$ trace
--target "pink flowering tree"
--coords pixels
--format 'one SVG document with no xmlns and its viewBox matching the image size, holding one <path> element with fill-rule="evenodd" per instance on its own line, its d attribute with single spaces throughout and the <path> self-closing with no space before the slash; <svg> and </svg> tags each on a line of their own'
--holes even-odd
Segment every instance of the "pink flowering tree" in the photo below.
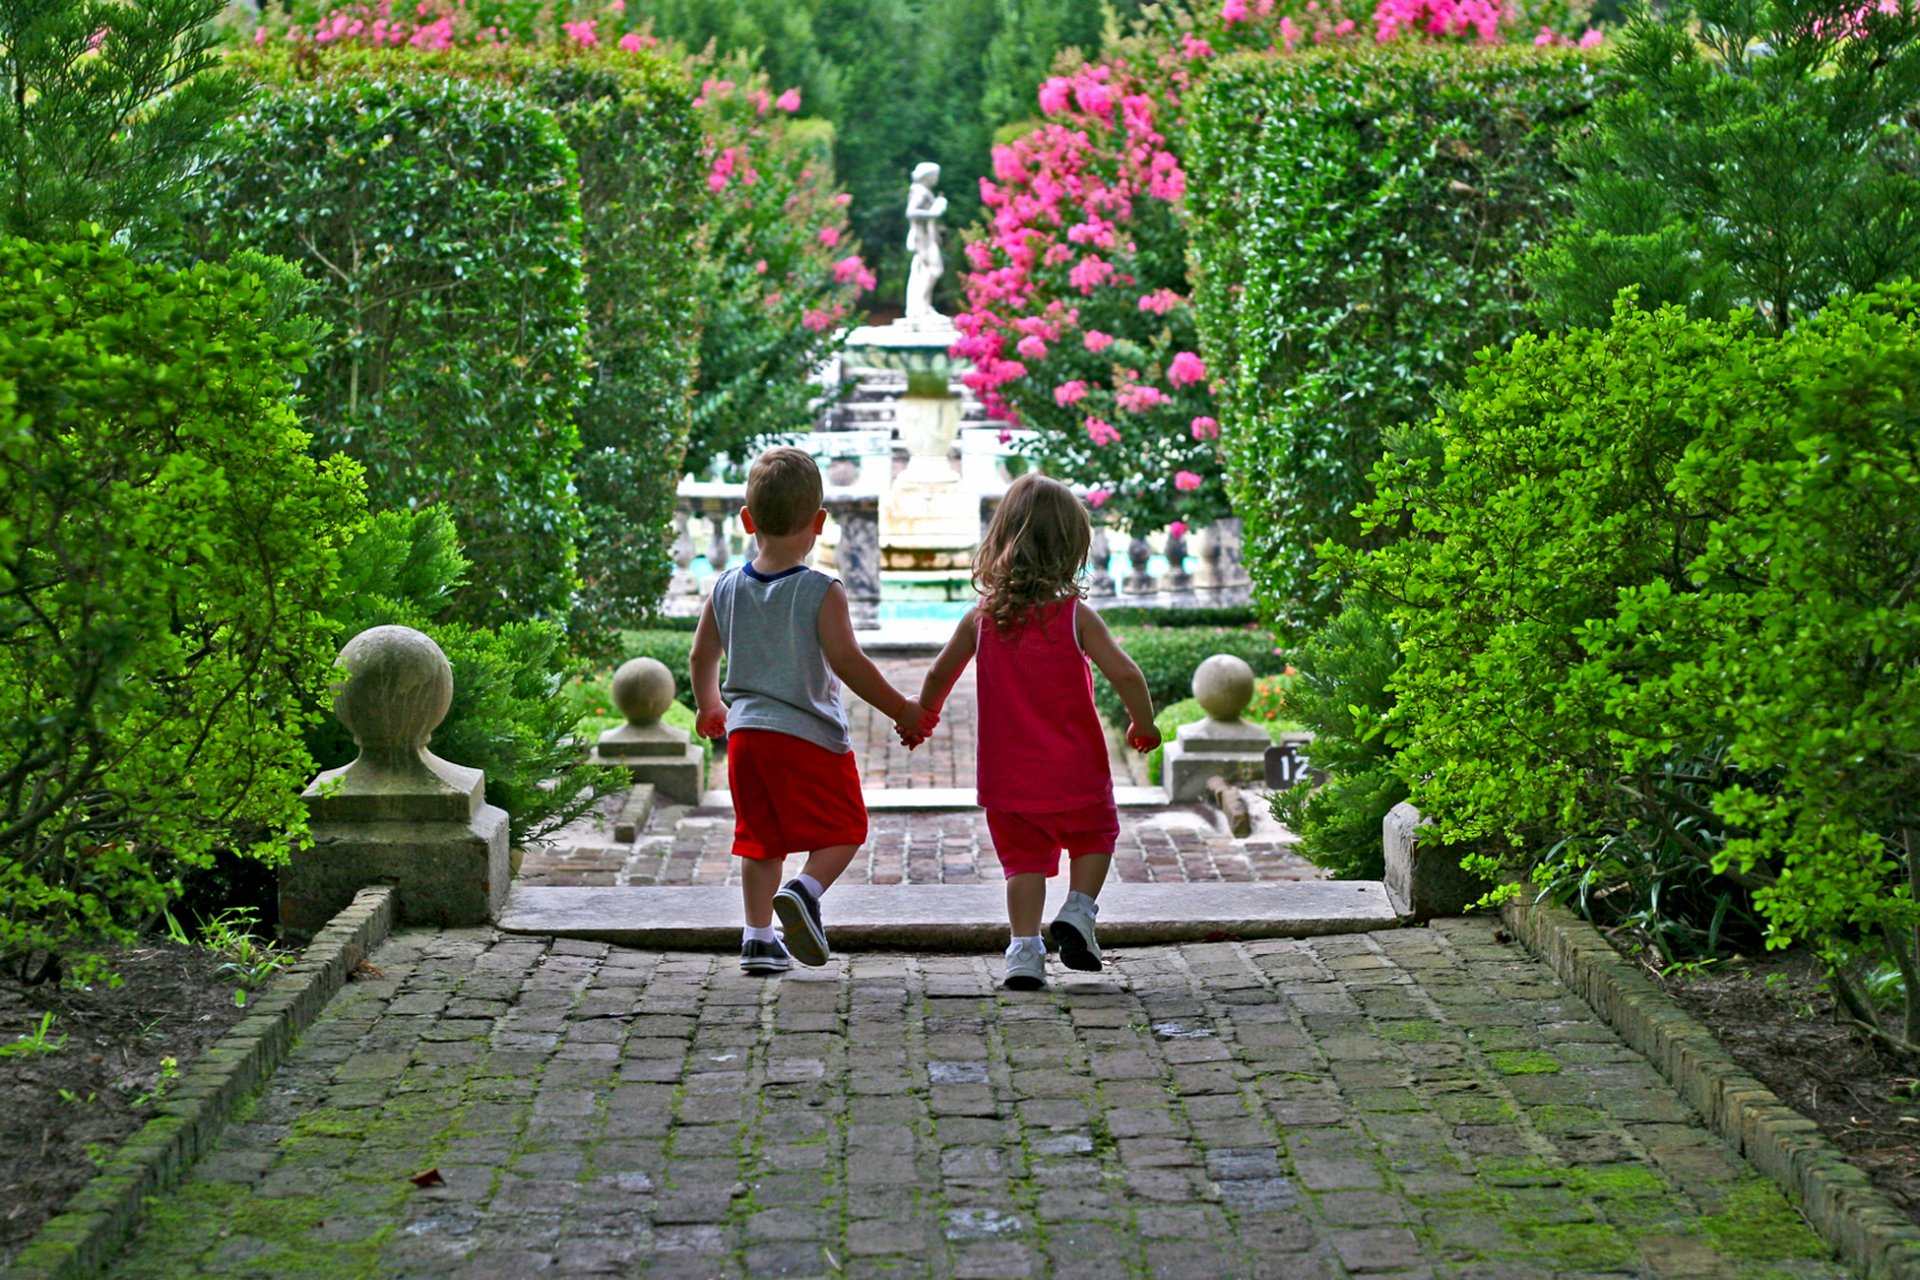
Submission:
<svg viewBox="0 0 1920 1280">
<path fill-rule="evenodd" d="M 1378 0 L 1374 6 L 1319 0 L 1283 8 L 1271 0 L 1227 0 L 1200 18 L 1170 8 L 1160 23 L 1113 44 L 1096 62 L 1068 62 L 1038 90 L 1039 120 L 1028 133 L 994 150 L 992 179 L 981 182 L 988 223 L 965 245 L 964 307 L 955 354 L 974 362 L 968 381 L 992 412 L 1035 433 L 1029 453 L 1051 473 L 1081 486 L 1113 523 L 1134 533 L 1209 521 L 1229 513 L 1219 436 L 1218 384 L 1199 353 L 1187 268 L 1183 100 L 1217 58 L 1245 50 L 1280 57 L 1307 45 L 1413 39 L 1591 44 L 1598 34 L 1584 29 L 1580 0 L 1540 0 L 1531 6 L 1494 0 Z"/>
<path fill-rule="evenodd" d="M 687 468 L 701 474 L 723 454 L 742 466 L 757 440 L 810 426 L 820 391 L 806 376 L 831 356 L 860 295 L 876 283 L 846 229 L 847 196 L 836 184 L 831 164 L 830 136 L 821 122 L 794 118 L 802 103 L 798 90 L 773 88 L 741 58 L 713 64 L 698 60 L 702 73 L 696 105 L 704 119 L 708 203 L 704 216 L 700 364 Z"/>
</svg>

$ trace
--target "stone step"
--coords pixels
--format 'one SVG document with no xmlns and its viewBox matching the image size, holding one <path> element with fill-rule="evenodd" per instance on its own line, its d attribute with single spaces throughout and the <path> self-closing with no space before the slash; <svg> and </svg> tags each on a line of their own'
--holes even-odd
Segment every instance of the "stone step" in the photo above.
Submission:
<svg viewBox="0 0 1920 1280">
<path fill-rule="evenodd" d="M 1100 938 L 1103 946 L 1131 946 L 1237 938 L 1294 938 L 1392 928 L 1401 922 L 1382 883 L 1375 881 L 1301 881 L 1276 883 L 1109 884 L 1101 893 Z M 560 888 L 515 886 L 496 922 L 507 933 L 553 936 L 654 949 L 692 948 L 732 950 L 740 946 L 741 891 L 734 886 Z M 845 949 L 983 950 L 1003 948 L 1008 935 L 1003 885 L 882 885 L 835 885 L 823 902 L 832 945 Z M 1067 892 L 1064 875 L 1050 882 L 1046 918 L 1051 919 Z"/>
<path fill-rule="evenodd" d="M 976 790 L 970 787 L 942 788 L 938 787 L 904 788 L 863 788 L 863 798 L 869 812 L 927 812 L 972 810 L 976 808 Z M 1116 806 L 1123 809 L 1161 808 L 1169 803 L 1166 791 L 1158 786 L 1118 786 L 1114 788 Z M 699 808 L 733 809 L 731 794 L 725 790 L 708 790 L 702 794 Z"/>
</svg>

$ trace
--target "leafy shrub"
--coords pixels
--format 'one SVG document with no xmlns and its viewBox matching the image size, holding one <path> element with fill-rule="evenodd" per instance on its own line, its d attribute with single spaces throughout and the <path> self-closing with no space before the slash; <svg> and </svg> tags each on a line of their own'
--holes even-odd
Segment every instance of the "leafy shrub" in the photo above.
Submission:
<svg viewBox="0 0 1920 1280">
<path fill-rule="evenodd" d="M 394 78 L 308 85 L 269 79 L 252 107 L 230 125 L 234 153 L 218 167 L 199 217 L 210 256 L 250 247 L 294 260 L 319 287 L 309 308 L 332 328 L 299 384 L 318 449 L 362 460 L 377 509 L 445 506 L 477 571 L 454 603 L 461 619 L 483 623 L 525 618 L 565 619 L 571 605 L 578 510 L 571 488 L 585 350 L 578 184 L 574 158 L 551 113 L 506 90 L 456 79 Z"/>
<path fill-rule="evenodd" d="M 693 91 L 681 69 L 649 49 L 560 50 L 522 45 L 376 48 L 293 43 L 298 52 L 249 57 L 257 76 L 341 83 L 372 77 L 457 78 L 498 85 L 550 111 L 578 162 L 590 371 L 576 414 L 582 447 L 574 466 L 585 530 L 579 546 L 580 591 L 571 628 L 577 646 L 610 650 L 615 629 L 649 622 L 668 580 L 671 507 L 690 424 L 701 292 L 694 287 L 703 185 L 702 131 L 692 106 Z"/>
<path fill-rule="evenodd" d="M 1724 317 L 1734 305 L 1756 308 L 1779 333 L 1838 293 L 1853 293 L 1920 269 L 1920 141 L 1920 15 L 1910 6 L 1864 6 L 1848 0 L 1762 5 L 1743 0 L 1704 0 L 1643 11 L 1626 27 L 1617 56 L 1624 92 L 1596 105 L 1591 126 L 1570 136 L 1562 158 L 1579 177 L 1572 189 L 1572 218 L 1526 266 L 1542 315 L 1555 324 L 1605 325 L 1621 287 L 1638 285 L 1640 306 L 1684 305 L 1695 315 Z M 1727 181 L 1727 156 L 1739 156 L 1739 181 Z"/>
<path fill-rule="evenodd" d="M 1269 799 L 1275 817 L 1301 840 L 1297 851 L 1336 878 L 1373 880 L 1383 877 L 1382 823 L 1389 809 L 1407 798 L 1407 789 L 1394 770 L 1396 734 L 1388 726 L 1394 700 L 1390 684 L 1401 662 L 1397 638 L 1378 601 L 1362 592 L 1348 596 L 1343 611 L 1313 630 L 1293 656 L 1301 671 L 1289 690 L 1287 710 L 1316 736 L 1308 752 L 1312 766 L 1328 775 L 1323 786 L 1304 780 Z"/>
<path fill-rule="evenodd" d="M 1263 606 L 1285 624 L 1310 624 L 1330 614 L 1342 588 L 1337 578 L 1317 577 L 1319 544 L 1360 540 L 1355 510 L 1370 494 L 1367 477 L 1388 427 L 1427 416 L 1436 392 L 1455 379 L 1476 349 L 1509 341 L 1531 323 L 1517 263 L 1564 207 L 1554 146 L 1560 128 L 1587 112 L 1604 87 L 1599 68 L 1585 52 L 1534 48 L 1448 48 L 1444 53 L 1391 45 L 1311 51 L 1284 58 L 1231 60 L 1210 74 L 1195 105 L 1189 154 L 1197 306 L 1207 365 L 1226 385 L 1222 419 L 1233 507 L 1247 522 L 1247 561 Z"/>
<path fill-rule="evenodd" d="M 1445 839 L 1501 838 L 1552 854 L 1537 878 L 1564 889 L 1626 838 L 1675 867 L 1706 867 L 1750 892 L 1775 944 L 1806 937 L 1828 955 L 1841 1004 L 1867 1023 L 1872 1011 L 1836 957 L 1880 956 L 1911 967 L 1916 906 L 1910 821 L 1915 735 L 1911 581 L 1920 539 L 1911 400 L 1920 372 L 1919 293 L 1905 287 L 1842 301 L 1777 340 L 1744 313 L 1727 322 L 1690 321 L 1678 307 L 1647 314 L 1623 296 L 1610 329 L 1524 339 L 1481 360 L 1452 408 L 1428 424 L 1435 446 L 1384 462 L 1369 519 L 1418 533 L 1374 551 L 1342 553 L 1343 566 L 1391 600 L 1404 658 L 1391 725 L 1401 738 L 1396 770 Z M 1621 874 L 1642 891 L 1658 877 Z"/>
<path fill-rule="evenodd" d="M 170 248 L 195 177 L 219 147 L 217 127 L 243 103 L 245 90 L 236 76 L 218 67 L 211 21 L 224 8 L 222 0 L 148 0 L 138 6 L 99 0 L 39 0 L 31 5 L 9 6 L 0 24 L 0 77 L 10 109 L 0 116 L 0 179 L 9 195 L 0 205 L 0 233 L 45 241 L 83 235 L 86 223 L 100 225 L 146 256 Z"/>
<path fill-rule="evenodd" d="M 1257 676 L 1283 674 L 1288 660 L 1274 647 L 1271 635 L 1257 628 L 1186 627 L 1178 628 L 1117 626 L 1112 628 L 1115 638 L 1142 670 L 1156 709 L 1192 697 L 1192 675 L 1200 663 L 1217 652 L 1245 658 Z M 1102 676 L 1094 681 L 1097 706 L 1109 723 L 1123 727 L 1129 722 L 1123 701 Z"/>
<path fill-rule="evenodd" d="M 560 691 L 569 662 L 559 627 L 547 622 L 518 622 L 487 628 L 445 617 L 470 567 L 461 552 L 452 520 L 443 510 L 382 512 L 352 544 L 332 611 L 336 647 L 373 625 L 404 625 L 420 630 L 438 643 L 452 666 L 454 693 L 448 715 L 432 737 L 431 750 L 454 763 L 486 771 L 486 800 L 508 812 L 510 839 L 518 846 L 565 825 L 592 805 L 595 789 L 618 784 L 617 778 L 584 766 L 584 751 L 575 740 L 579 712 Z M 322 769 L 348 764 L 357 752 L 345 728 L 329 715 L 309 732 L 310 746 Z"/>
<path fill-rule="evenodd" d="M 100 938 L 122 941 L 166 904 L 181 870 L 205 866 L 224 845 L 270 860 L 305 829 L 297 794 L 314 771 L 300 735 L 316 712 L 304 698 L 325 685 L 335 656 L 334 629 L 322 611 L 332 599 L 341 550 L 364 511 L 357 467 L 343 459 L 315 463 L 287 401 L 302 351 L 272 320 L 273 299 L 256 278 L 213 265 L 178 273 L 139 264 L 101 241 L 45 245 L 0 238 L 0 595 L 0 951 L 29 971 L 37 951 L 56 956 Z"/>
</svg>

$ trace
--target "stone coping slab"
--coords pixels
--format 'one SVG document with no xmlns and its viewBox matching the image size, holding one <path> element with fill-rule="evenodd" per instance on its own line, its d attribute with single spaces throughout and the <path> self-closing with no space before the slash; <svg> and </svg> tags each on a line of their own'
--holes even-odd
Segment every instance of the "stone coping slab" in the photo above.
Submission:
<svg viewBox="0 0 1920 1280">
<path fill-rule="evenodd" d="M 1270 884 L 1109 884 L 1101 893 L 1100 941 L 1107 946 L 1257 938 L 1300 938 L 1392 928 L 1400 924 L 1382 883 L 1369 881 L 1302 881 Z M 741 910 L 739 888 L 718 886 L 514 887 L 497 923 L 507 933 L 546 935 L 656 949 L 686 948 L 731 950 L 740 946 Z M 823 901 L 831 942 L 846 949 L 975 950 L 1005 946 L 1008 925 L 1002 884 L 872 886 L 841 883 Z M 1064 876 L 1049 883 L 1048 919 L 1056 912 L 1067 891 Z"/>
<path fill-rule="evenodd" d="M 173 1189 L 216 1140 L 237 1106 L 270 1078 L 331 998 L 372 951 L 388 939 L 394 920 L 394 889 L 382 886 L 363 890 L 315 936 L 298 961 L 276 977 L 249 1001 L 247 1016 L 189 1066 L 148 1120 L 17 1256 L 5 1273 L 6 1280 L 57 1280 L 92 1275 L 110 1259 L 136 1225 L 145 1199 Z"/>
<path fill-rule="evenodd" d="M 899 787 L 895 788 L 863 788 L 863 800 L 869 812 L 936 811 L 974 810 L 977 791 L 971 787 Z M 1166 789 L 1156 786 L 1114 786 L 1115 805 L 1122 809 L 1165 808 L 1169 802 Z M 701 795 L 699 808 L 732 810 L 731 792 L 726 790 L 708 790 Z"/>
<path fill-rule="evenodd" d="M 1810 1122 L 1742 1068 L 1712 1033 L 1612 947 L 1599 931 L 1564 908 L 1516 901 L 1503 905 L 1502 916 L 1512 933 L 1544 960 L 1610 1024 L 1618 1035 L 1652 1062 L 1684 1098 L 1732 1146 L 1781 1187 L 1844 1261 L 1872 1280 L 1920 1280 L 1920 1229 Z"/>
</svg>

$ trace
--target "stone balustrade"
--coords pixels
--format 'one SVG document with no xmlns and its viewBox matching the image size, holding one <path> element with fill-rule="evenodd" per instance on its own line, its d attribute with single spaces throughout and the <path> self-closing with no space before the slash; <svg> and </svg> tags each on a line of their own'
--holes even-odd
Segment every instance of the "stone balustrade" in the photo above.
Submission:
<svg viewBox="0 0 1920 1280">
<path fill-rule="evenodd" d="M 669 612 L 694 613 L 703 594 L 703 584 L 691 573 L 695 557 L 703 555 L 715 574 L 756 555 L 755 541 L 740 531 L 743 545 L 739 556 L 733 553 L 733 540 L 745 499 L 745 486 L 713 483 L 684 483 L 677 492 L 674 518 L 676 531 L 671 553 L 675 567 L 666 603 Z M 877 629 L 880 582 L 879 494 L 872 492 L 829 487 L 822 501 L 838 534 L 831 565 L 847 591 L 853 623 L 857 629 Z"/>
</svg>

